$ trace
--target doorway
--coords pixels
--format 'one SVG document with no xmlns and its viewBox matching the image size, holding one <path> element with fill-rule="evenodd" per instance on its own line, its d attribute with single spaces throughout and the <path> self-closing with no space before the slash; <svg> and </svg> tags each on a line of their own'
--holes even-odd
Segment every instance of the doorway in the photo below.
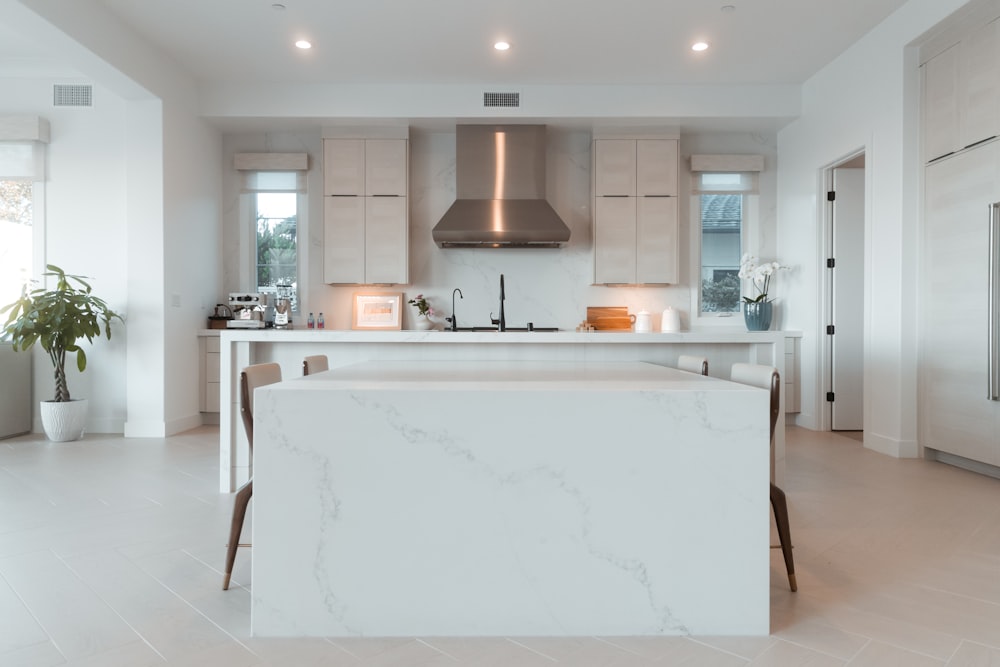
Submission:
<svg viewBox="0 0 1000 667">
<path fill-rule="evenodd" d="M 826 169 L 825 259 L 826 287 L 824 316 L 825 350 L 823 381 L 827 409 L 824 413 L 823 426 L 829 430 L 862 433 L 864 428 L 864 343 L 865 229 L 866 192 L 865 154 L 862 150 Z"/>
</svg>

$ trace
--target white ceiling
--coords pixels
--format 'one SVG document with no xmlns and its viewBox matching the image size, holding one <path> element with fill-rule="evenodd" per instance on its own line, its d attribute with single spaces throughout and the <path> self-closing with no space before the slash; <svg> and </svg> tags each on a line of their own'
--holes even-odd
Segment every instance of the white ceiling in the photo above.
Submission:
<svg viewBox="0 0 1000 667">
<path fill-rule="evenodd" d="M 275 0 L 96 0 L 203 84 L 270 83 L 295 84 L 580 84 L 603 85 L 800 84 L 903 4 L 906 0 L 677 0 L 370 0 L 283 0 L 284 10 L 274 9 Z M 48 55 L 41 43 L 0 26 L 0 70 Z M 690 45 L 700 39 L 712 45 L 707 52 L 692 53 Z M 308 38 L 315 47 L 303 52 L 292 45 L 295 39 Z M 491 45 L 500 38 L 512 44 L 509 52 L 496 52 Z"/>
<path fill-rule="evenodd" d="M 905 0 L 678 0 L 367 0 L 283 0 L 284 10 L 273 9 L 274 0 L 99 0 L 104 6 L 156 45 L 198 79 L 211 82 L 278 81 L 287 83 L 664 84 L 801 83 L 899 7 Z M 11 42 L 0 41 L 0 57 L 11 57 L 12 51 L 38 48 L 13 36 Z M 292 41 L 305 36 L 315 47 L 306 53 L 292 47 Z M 698 39 L 711 43 L 709 51 L 696 55 L 688 47 Z M 506 54 L 493 51 L 492 43 L 505 38 L 513 46 Z"/>
</svg>

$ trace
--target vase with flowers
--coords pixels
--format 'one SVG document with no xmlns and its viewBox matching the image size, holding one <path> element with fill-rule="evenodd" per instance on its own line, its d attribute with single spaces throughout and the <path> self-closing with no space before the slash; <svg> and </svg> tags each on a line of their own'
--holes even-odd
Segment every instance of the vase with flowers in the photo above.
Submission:
<svg viewBox="0 0 1000 667">
<path fill-rule="evenodd" d="M 434 310 L 430 305 L 426 297 L 422 294 L 418 294 L 416 297 L 409 299 L 408 303 L 416 308 L 418 313 L 415 323 L 415 328 L 421 330 L 429 330 L 434 328 L 434 323 L 431 318 L 436 314 Z"/>
<path fill-rule="evenodd" d="M 767 331 L 771 325 L 773 311 L 772 300 L 767 297 L 772 277 L 777 270 L 789 268 L 779 264 L 777 261 L 760 263 L 757 257 L 745 253 L 741 260 L 740 270 L 738 274 L 741 279 L 750 281 L 754 295 L 743 297 L 743 306 L 745 323 L 748 331 Z"/>
</svg>

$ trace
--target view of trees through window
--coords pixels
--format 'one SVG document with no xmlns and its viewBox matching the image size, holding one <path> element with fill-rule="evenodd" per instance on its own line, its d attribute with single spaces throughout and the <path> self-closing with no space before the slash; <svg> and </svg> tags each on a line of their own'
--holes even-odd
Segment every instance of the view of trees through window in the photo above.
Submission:
<svg viewBox="0 0 1000 667">
<path fill-rule="evenodd" d="M 702 313 L 715 313 L 738 312 L 741 290 L 738 274 L 742 251 L 741 246 L 743 214 L 743 196 L 738 194 L 702 194 L 700 198 L 702 239 L 701 308 Z"/>
<path fill-rule="evenodd" d="M 297 280 L 297 193 L 277 193 L 259 193 L 255 194 L 256 214 L 256 291 L 269 294 L 270 302 L 277 296 L 286 296 L 291 299 L 293 311 L 298 309 Z"/>
<path fill-rule="evenodd" d="M 19 297 L 23 285 L 30 280 L 32 273 L 32 256 L 33 186 L 31 180 L 0 180 L 0 307 L 10 304 Z"/>
</svg>

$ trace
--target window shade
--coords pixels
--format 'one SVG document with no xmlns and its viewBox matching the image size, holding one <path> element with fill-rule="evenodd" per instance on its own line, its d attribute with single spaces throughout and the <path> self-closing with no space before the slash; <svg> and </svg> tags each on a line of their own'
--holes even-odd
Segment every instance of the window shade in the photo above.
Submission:
<svg viewBox="0 0 1000 667">
<path fill-rule="evenodd" d="M 707 172 L 695 174 L 693 180 L 693 191 L 697 194 L 753 194 L 758 192 L 757 172 L 726 172 L 722 173 Z"/>
<path fill-rule="evenodd" d="M 20 142 L 0 141 L 0 180 L 29 180 L 40 181 L 44 180 L 44 145 L 37 142 Z"/>
<path fill-rule="evenodd" d="M 759 172 L 764 170 L 764 159 L 763 155 L 743 154 L 728 154 L 706 155 L 696 154 L 691 156 L 691 172 Z"/>
<path fill-rule="evenodd" d="M 248 193 L 287 192 L 306 193 L 306 171 L 241 171 L 241 192 Z"/>
</svg>

